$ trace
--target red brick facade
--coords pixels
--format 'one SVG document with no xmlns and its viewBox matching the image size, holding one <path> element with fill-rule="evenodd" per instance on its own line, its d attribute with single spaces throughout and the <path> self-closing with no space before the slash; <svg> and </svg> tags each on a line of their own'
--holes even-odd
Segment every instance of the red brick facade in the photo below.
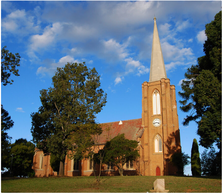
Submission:
<svg viewBox="0 0 222 193">
<path fill-rule="evenodd" d="M 121 121 L 101 124 L 103 131 L 101 135 L 96 139 L 96 144 L 99 144 L 95 148 L 95 152 L 96 152 L 103 147 L 107 140 L 109 140 L 116 136 L 116 135 L 124 133 L 127 139 L 135 140 L 139 140 L 143 133 L 143 128 L 141 127 L 142 119 L 133 119 L 135 120 Z M 64 174 L 66 176 L 89 176 L 94 175 L 92 168 L 90 165 L 90 159 L 84 159 L 79 161 L 76 168 L 74 161 L 67 158 L 65 159 Z M 50 155 L 43 155 L 43 151 L 36 149 L 35 154 L 33 160 L 33 168 L 37 177 L 58 175 L 52 169 L 50 165 Z M 139 174 L 138 165 L 139 161 L 135 161 L 125 165 L 124 168 L 124 175 L 134 175 Z M 116 167 L 112 167 L 104 164 L 101 171 L 101 175 L 119 175 L 118 171 Z M 99 166 L 97 164 L 94 169 L 99 173 Z M 91 165 L 92 167 L 92 162 Z"/>
</svg>

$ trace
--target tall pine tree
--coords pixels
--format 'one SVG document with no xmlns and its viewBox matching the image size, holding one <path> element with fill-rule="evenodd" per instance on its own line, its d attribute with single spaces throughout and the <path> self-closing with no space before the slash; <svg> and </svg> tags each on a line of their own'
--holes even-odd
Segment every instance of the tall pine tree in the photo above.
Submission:
<svg viewBox="0 0 222 193">
<path fill-rule="evenodd" d="M 221 83 L 221 11 L 215 15 L 215 19 L 210 23 L 206 25 L 205 34 L 206 32 L 207 39 L 204 44 L 204 49 L 205 55 L 197 59 L 199 64 L 190 66 L 185 74 L 185 79 L 182 84 L 182 91 L 179 93 L 183 100 L 179 102 L 182 104 L 181 109 L 185 112 L 191 112 L 186 117 L 183 123 L 185 125 L 189 124 L 190 121 L 196 121 L 198 125 L 198 130 L 197 132 L 200 137 L 200 144 L 206 148 L 210 148 L 215 142 L 219 149 L 221 148 Z"/>
<path fill-rule="evenodd" d="M 201 172 L 200 157 L 198 144 L 196 139 L 193 139 L 193 142 L 191 152 L 191 166 L 192 176 L 200 176 L 201 174 Z"/>
</svg>

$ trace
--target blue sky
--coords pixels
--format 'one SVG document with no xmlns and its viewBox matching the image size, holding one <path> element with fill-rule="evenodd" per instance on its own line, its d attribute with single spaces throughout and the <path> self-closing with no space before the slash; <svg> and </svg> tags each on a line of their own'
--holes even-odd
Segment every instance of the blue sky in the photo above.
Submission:
<svg viewBox="0 0 222 193">
<path fill-rule="evenodd" d="M 51 79 L 57 67 L 62 67 L 68 62 L 85 62 L 89 68 L 95 67 L 101 77 L 101 87 L 107 94 L 107 104 L 97 116 L 97 122 L 101 123 L 108 122 L 141 118 L 142 110 L 142 91 L 141 86 L 144 81 L 149 81 L 149 72 L 150 66 L 154 15 L 157 19 L 157 23 L 167 75 L 172 84 L 176 86 L 176 93 L 181 137 L 182 151 L 190 155 L 193 138 L 200 139 L 197 135 L 197 125 L 192 123 L 185 127 L 181 124 L 186 115 L 179 108 L 181 99 L 177 93 L 182 90 L 180 85 L 186 71 L 192 64 L 197 64 L 197 58 L 203 55 L 203 44 L 206 39 L 204 31 L 205 25 L 213 20 L 216 13 L 220 12 L 221 6 L 220 1 L 196 1 L 181 2 L 173 1 L 169 2 L 163 1 L 116 2 L 77 2 L 73 1 L 69 2 L 44 1 L 2 2 L 1 3 L 1 47 L 6 46 L 11 52 L 20 54 L 21 60 L 19 69 L 20 77 L 13 77 L 14 84 L 1 87 L 1 101 L 4 107 L 9 113 L 15 125 L 7 132 L 12 138 L 12 142 L 20 138 L 32 139 L 31 132 L 31 112 L 37 112 L 40 105 L 40 90 L 49 88 L 52 83 Z M 191 174 L 189 165 L 185 169 L 185 174 Z M 200 147 L 200 153 L 204 148 Z"/>
</svg>

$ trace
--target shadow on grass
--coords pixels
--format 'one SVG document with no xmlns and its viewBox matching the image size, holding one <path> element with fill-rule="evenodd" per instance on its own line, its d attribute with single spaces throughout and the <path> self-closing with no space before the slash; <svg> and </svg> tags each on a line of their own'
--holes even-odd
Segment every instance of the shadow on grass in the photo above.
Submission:
<svg viewBox="0 0 222 193">
<path fill-rule="evenodd" d="M 188 176 L 174 175 L 168 175 L 170 176 L 179 177 L 192 178 L 202 178 L 205 179 L 203 178 L 212 179 L 221 179 L 221 176 Z M 164 177 L 163 175 L 162 177 Z"/>
<path fill-rule="evenodd" d="M 29 178 L 17 177 L 1 177 L 2 182 L 4 180 L 14 180 L 23 179 L 27 179 Z"/>
</svg>

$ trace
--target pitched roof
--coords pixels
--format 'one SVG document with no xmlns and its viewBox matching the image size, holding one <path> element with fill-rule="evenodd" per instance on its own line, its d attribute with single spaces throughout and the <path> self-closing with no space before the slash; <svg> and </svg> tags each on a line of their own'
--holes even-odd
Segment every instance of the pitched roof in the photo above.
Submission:
<svg viewBox="0 0 222 193">
<path fill-rule="evenodd" d="M 125 133 L 125 138 L 126 138 L 130 140 L 137 140 L 137 138 L 142 136 L 143 132 L 142 123 L 142 119 L 140 118 L 141 119 L 137 119 L 121 121 L 106 123 L 102 123 L 101 126 L 103 131 L 101 135 L 98 138 L 96 143 L 99 144 L 105 144 L 106 142 L 106 141 L 110 140 L 119 134 Z"/>
</svg>

